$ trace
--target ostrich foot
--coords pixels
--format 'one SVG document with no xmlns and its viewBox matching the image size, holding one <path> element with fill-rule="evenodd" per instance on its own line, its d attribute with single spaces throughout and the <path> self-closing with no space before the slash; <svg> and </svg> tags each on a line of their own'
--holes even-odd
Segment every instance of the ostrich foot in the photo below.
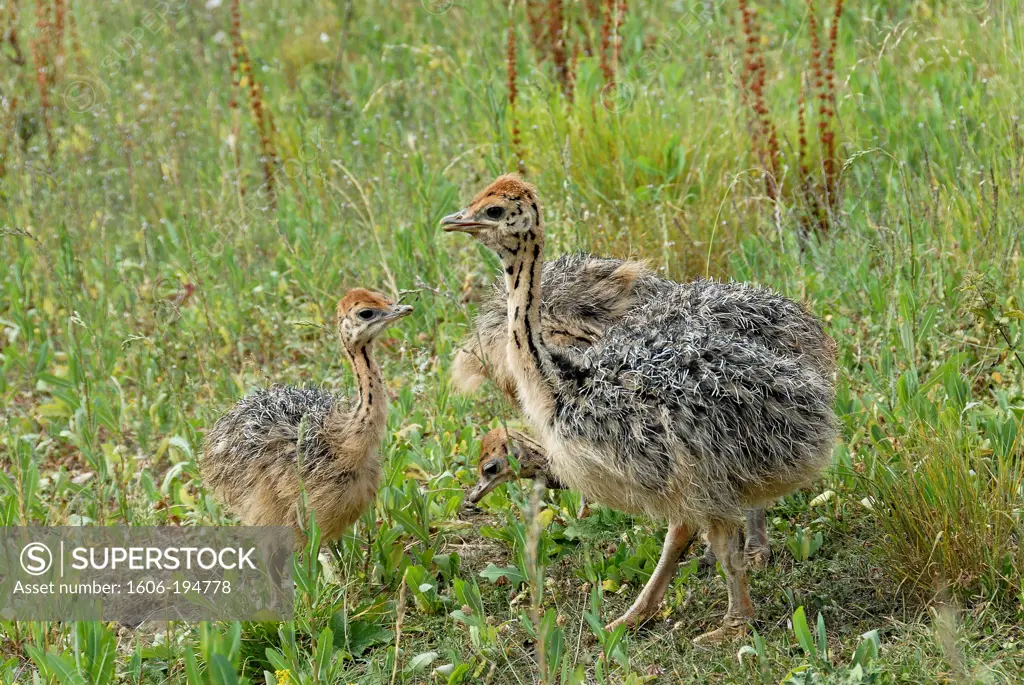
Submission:
<svg viewBox="0 0 1024 685">
<path fill-rule="evenodd" d="M 745 573 L 744 546 L 744 530 L 734 522 L 726 521 L 718 521 L 711 524 L 708 535 L 711 544 L 725 574 L 728 593 L 728 608 L 721 627 L 696 638 L 693 644 L 701 646 L 721 644 L 746 635 L 748 621 L 752 619 L 755 612 L 750 597 Z"/>
<path fill-rule="evenodd" d="M 771 554 L 766 527 L 766 520 L 765 509 L 749 509 L 746 518 L 746 531 L 744 549 L 745 562 L 753 568 L 760 569 L 766 566 Z"/>
<path fill-rule="evenodd" d="M 698 559 L 697 566 L 697 571 L 704 576 L 709 576 L 713 574 L 716 568 L 717 560 L 712 546 L 709 543 L 705 548 L 703 555 Z"/>
<path fill-rule="evenodd" d="M 769 547 L 761 548 L 749 548 L 745 550 L 745 559 L 747 566 L 753 569 L 758 570 L 766 568 L 771 557 L 771 551 Z"/>
<path fill-rule="evenodd" d="M 746 636 L 747 634 L 747 625 L 745 621 L 732 625 L 724 625 L 717 629 L 705 633 L 693 639 L 693 645 L 701 647 L 707 647 L 724 644 Z"/>
<path fill-rule="evenodd" d="M 660 606 L 660 600 L 655 603 L 644 603 L 642 606 L 639 599 L 620 617 L 605 626 L 605 630 L 609 631 L 613 631 L 621 625 L 625 625 L 630 629 L 638 627 L 654 616 L 655 616 Z"/>
<path fill-rule="evenodd" d="M 675 573 L 678 562 L 689 546 L 694 536 L 694 532 L 689 526 L 678 524 L 671 524 L 666 534 L 661 557 L 649 581 L 628 611 L 620 617 L 606 626 L 606 630 L 613 630 L 622 625 L 634 628 L 645 622 L 656 614 Z"/>
</svg>

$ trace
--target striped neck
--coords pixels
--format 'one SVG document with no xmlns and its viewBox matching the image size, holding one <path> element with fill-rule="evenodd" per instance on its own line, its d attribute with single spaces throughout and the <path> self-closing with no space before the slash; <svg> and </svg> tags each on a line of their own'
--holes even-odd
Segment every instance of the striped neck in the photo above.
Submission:
<svg viewBox="0 0 1024 685">
<path fill-rule="evenodd" d="M 352 413 L 353 417 L 361 424 L 374 422 L 382 416 L 386 416 L 386 395 L 380 370 L 374 359 L 372 351 L 372 342 L 355 343 L 345 348 L 357 380 L 358 392 L 358 401 Z"/>
<path fill-rule="evenodd" d="M 552 392 L 551 383 L 553 376 L 551 363 L 541 334 L 541 286 L 544 237 L 542 227 L 538 226 L 528 232 L 513 246 L 498 251 L 504 268 L 508 305 L 508 359 L 516 384 L 521 405 L 533 421 L 546 425 L 551 421 Z"/>
</svg>

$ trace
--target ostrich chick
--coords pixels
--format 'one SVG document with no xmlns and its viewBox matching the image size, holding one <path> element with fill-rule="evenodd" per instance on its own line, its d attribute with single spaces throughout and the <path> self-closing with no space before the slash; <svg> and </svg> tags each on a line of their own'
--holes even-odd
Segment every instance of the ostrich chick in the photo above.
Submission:
<svg viewBox="0 0 1024 685">
<path fill-rule="evenodd" d="M 816 328 L 825 336 L 820 323 L 796 304 L 768 290 L 747 285 L 707 282 L 699 289 L 677 284 L 628 312 L 593 345 L 572 357 L 544 344 L 541 304 L 544 228 L 535 188 L 514 176 L 502 176 L 475 197 L 466 208 L 441 220 L 445 230 L 469 233 L 497 255 L 503 267 L 507 293 L 508 363 L 524 413 L 550 460 L 551 472 L 563 483 L 600 504 L 669 521 L 662 557 L 646 586 L 629 610 L 608 627 L 639 624 L 656 614 L 681 556 L 697 532 L 704 529 L 726 576 L 729 601 L 722 627 L 698 638 L 698 642 L 716 642 L 743 634 L 754 612 L 747 585 L 742 523 L 747 509 L 758 508 L 813 481 L 828 463 L 835 432 L 832 379 L 774 345 L 720 324 L 722 319 L 741 315 L 771 321 L 782 330 Z"/>
<path fill-rule="evenodd" d="M 306 489 L 309 509 L 314 511 L 325 542 L 339 538 L 375 498 L 381 475 L 379 447 L 386 428 L 387 393 L 372 351 L 373 342 L 393 323 L 413 311 L 411 306 L 396 304 L 383 295 L 361 288 L 349 291 L 337 306 L 337 329 L 358 383 L 358 398 L 352 403 L 316 387 L 274 386 L 252 392 L 220 419 L 205 438 L 201 467 L 203 481 L 243 525 L 290 526 L 300 533 L 298 504 L 301 487 Z"/>
<path fill-rule="evenodd" d="M 565 489 L 564 485 L 549 472 L 549 461 L 541 446 L 524 434 L 520 432 L 503 428 L 494 428 L 481 439 L 480 457 L 478 463 L 478 484 L 468 493 L 467 500 L 474 504 L 479 503 L 484 496 L 500 485 L 518 478 L 541 479 L 549 489 Z M 508 456 L 514 457 L 519 466 L 518 475 L 513 469 Z"/>
<path fill-rule="evenodd" d="M 633 309 L 678 287 L 676 283 L 656 276 L 643 261 L 599 257 L 583 252 L 563 256 L 544 263 L 541 273 L 541 303 L 542 337 L 546 346 L 570 356 L 595 344 L 609 327 Z M 507 360 L 508 331 L 507 316 L 507 294 L 504 279 L 499 277 L 481 304 L 470 333 L 455 356 L 452 373 L 456 387 L 463 393 L 473 393 L 486 378 L 492 380 L 513 404 L 518 404 L 514 379 Z M 834 347 L 818 326 L 780 328 L 768 321 L 742 315 L 749 312 L 715 303 L 724 315 L 716 316 L 717 325 L 755 338 L 780 352 L 801 358 L 824 373 L 831 373 Z M 764 508 L 748 511 L 744 554 L 753 567 L 763 567 L 770 555 Z M 713 568 L 717 560 L 709 544 L 701 560 L 702 568 Z M 687 285 L 698 298 L 707 281 Z M 546 472 L 548 460 L 545 454 L 541 471 Z M 545 473 L 548 483 L 556 481 L 551 473 Z M 800 317 L 782 316 L 787 321 Z M 510 480 L 503 476 L 499 483 Z"/>
</svg>

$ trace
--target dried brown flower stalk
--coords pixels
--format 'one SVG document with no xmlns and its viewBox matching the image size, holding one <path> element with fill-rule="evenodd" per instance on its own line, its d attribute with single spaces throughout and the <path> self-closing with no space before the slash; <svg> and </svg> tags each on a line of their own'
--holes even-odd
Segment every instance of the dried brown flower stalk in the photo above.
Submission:
<svg viewBox="0 0 1024 685">
<path fill-rule="evenodd" d="M 241 35 L 241 23 L 240 0 L 232 0 L 231 9 L 231 27 L 232 55 L 231 68 L 233 88 L 230 105 L 237 113 L 238 105 L 236 94 L 239 89 L 247 94 L 250 109 L 259 138 L 264 179 L 263 187 L 272 206 L 276 206 L 276 195 L 275 182 L 278 159 L 273 138 L 276 130 L 274 126 L 271 113 L 264 101 L 262 88 L 252 68 L 252 63 Z M 236 167 L 240 164 L 238 148 L 236 147 Z M 239 129 L 236 122 L 236 133 Z M 236 146 L 238 142 L 236 134 Z"/>
<path fill-rule="evenodd" d="M 508 25 L 507 48 L 506 61 L 508 96 L 512 127 L 512 138 L 511 145 L 513 153 L 517 159 L 517 170 L 524 175 L 526 170 L 524 157 L 521 145 L 520 132 L 516 109 L 516 104 L 518 95 L 517 80 L 517 55 L 515 26 L 510 12 Z"/>
<path fill-rule="evenodd" d="M 41 117 L 47 141 L 48 154 L 52 157 L 55 151 L 55 141 L 53 135 L 50 111 L 50 92 L 51 81 L 48 74 L 53 69 L 49 62 L 51 31 L 50 8 L 45 0 L 36 0 L 36 20 L 37 36 L 31 42 L 36 81 L 39 91 L 40 99 Z"/>
<path fill-rule="evenodd" d="M 562 92 L 568 101 L 572 102 L 574 95 L 572 85 L 573 80 L 569 63 L 565 31 L 564 0 L 549 0 L 547 16 L 548 22 L 547 34 L 549 42 L 551 59 L 555 69 L 556 79 L 561 86 Z"/>
<path fill-rule="evenodd" d="M 745 58 L 744 69 L 741 79 L 743 88 L 747 91 L 745 98 L 753 114 L 751 124 L 756 153 L 763 169 L 766 195 L 773 200 L 777 200 L 779 196 L 779 171 L 778 167 L 779 147 L 776 129 L 769 112 L 764 94 L 766 79 L 766 66 L 760 46 L 760 33 L 757 24 L 754 10 L 748 7 L 745 0 L 739 0 L 743 31 L 745 38 Z"/>
<path fill-rule="evenodd" d="M 836 121 L 835 54 L 843 0 L 834 0 L 827 50 L 823 52 L 814 0 L 806 0 L 808 9 L 808 28 L 810 51 L 806 76 L 798 96 L 796 181 L 788 191 L 799 199 L 802 210 L 801 220 L 805 229 L 828 230 L 835 219 L 835 213 L 839 206 L 841 162 L 837 152 L 835 126 Z M 762 38 L 755 11 L 743 0 L 738 0 L 744 44 L 744 57 L 739 78 L 741 103 L 750 111 L 749 128 L 753 150 L 764 172 L 766 194 L 774 200 L 780 198 L 785 189 L 781 187 L 781 152 L 775 124 L 768 109 L 765 91 L 766 81 L 766 66 L 761 46 Z M 817 136 L 820 148 L 820 179 L 813 180 L 809 163 L 808 122 L 809 116 L 816 116 Z M 807 109 L 808 96 L 812 103 L 811 110 Z"/>
</svg>

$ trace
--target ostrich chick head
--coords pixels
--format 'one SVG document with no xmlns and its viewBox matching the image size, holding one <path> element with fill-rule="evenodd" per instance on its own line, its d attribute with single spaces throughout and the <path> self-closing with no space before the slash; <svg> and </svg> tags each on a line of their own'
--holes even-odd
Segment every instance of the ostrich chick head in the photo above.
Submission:
<svg viewBox="0 0 1024 685">
<path fill-rule="evenodd" d="M 478 482 L 468 495 L 467 500 L 476 505 L 482 498 L 499 485 L 520 478 L 534 478 L 547 475 L 548 462 L 545 456 L 527 439 L 519 433 L 501 428 L 495 428 L 488 432 L 481 441 L 481 450 L 478 465 Z M 511 455 L 519 464 L 518 476 L 513 469 L 509 459 Z"/>
<path fill-rule="evenodd" d="M 510 252 L 514 253 L 521 241 L 540 239 L 541 218 L 535 187 L 515 175 L 502 175 L 478 194 L 466 208 L 441 219 L 441 227 L 448 232 L 464 232 L 474 237 L 487 247 L 500 254 Z"/>
<path fill-rule="evenodd" d="M 337 308 L 337 322 L 340 337 L 347 347 L 363 345 L 374 340 L 387 328 L 396 321 L 412 312 L 413 307 L 395 303 L 384 295 L 362 288 L 357 288 L 348 292 L 339 302 Z"/>
</svg>

